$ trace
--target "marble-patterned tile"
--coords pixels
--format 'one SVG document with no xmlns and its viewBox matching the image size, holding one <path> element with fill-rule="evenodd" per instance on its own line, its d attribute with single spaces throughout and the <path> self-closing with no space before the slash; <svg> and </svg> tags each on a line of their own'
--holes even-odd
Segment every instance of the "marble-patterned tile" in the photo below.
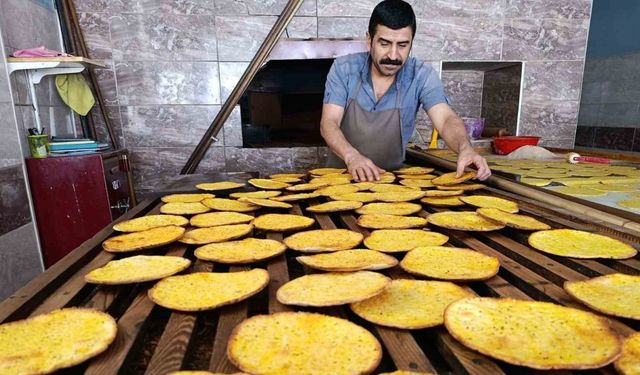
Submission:
<svg viewBox="0 0 640 375">
<path fill-rule="evenodd" d="M 14 113 L 13 104 L 9 102 L 10 103 L 0 103 L 0 133 L 3 135 L 0 138 L 0 159 L 22 159 L 22 153 L 20 146 Z M 19 136 L 23 136 L 21 132 Z"/>
<path fill-rule="evenodd" d="M 369 20 L 368 18 L 354 17 L 318 17 L 318 38 L 346 38 L 365 39 Z"/>
<path fill-rule="evenodd" d="M 457 18 L 418 19 L 417 31 L 412 52 L 416 58 L 427 60 L 500 60 L 503 35 L 503 21 L 494 19 L 470 18 L 455 17 Z"/>
<path fill-rule="evenodd" d="M 242 147 L 243 143 L 242 127 L 240 106 L 236 106 L 229 117 L 225 123 L 223 128 L 224 144 L 227 147 Z"/>
<path fill-rule="evenodd" d="M 595 127 L 594 143 L 594 147 L 614 150 L 631 151 L 633 147 L 634 132 L 636 128 Z"/>
<path fill-rule="evenodd" d="M 29 1 L 28 10 L 32 15 L 35 29 L 35 38 L 36 46 L 44 45 L 48 48 L 59 51 L 62 51 L 64 47 L 61 42 L 61 32 L 58 21 L 56 12 L 52 9 L 46 8 L 37 4 L 38 3 Z"/>
<path fill-rule="evenodd" d="M 582 126 L 578 125 L 576 133 L 575 145 L 585 147 L 593 147 L 595 135 L 595 127 L 587 126 Z"/>
<path fill-rule="evenodd" d="M 488 105 L 496 107 L 511 104 L 515 102 L 516 106 L 520 96 L 520 92 L 522 69 L 522 65 L 516 65 L 510 67 L 488 71 L 484 73 L 482 100 L 483 106 Z"/>
<path fill-rule="evenodd" d="M 518 121 L 518 103 L 516 102 L 510 105 L 506 103 L 495 103 L 495 104 L 483 102 L 481 117 L 485 118 L 485 127 L 504 128 L 511 134 L 515 135 L 517 131 Z"/>
<path fill-rule="evenodd" d="M 108 69 L 94 69 L 94 70 L 103 99 L 105 105 L 118 105 L 118 98 L 116 78 L 115 70 L 112 68 Z M 97 95 L 96 100 L 97 102 Z"/>
<path fill-rule="evenodd" d="M 550 139 L 542 138 L 539 143 L 539 146 L 544 147 L 554 148 L 573 149 L 575 142 L 573 137 L 568 138 Z"/>
<path fill-rule="evenodd" d="M 110 18 L 110 26 L 113 49 L 113 56 L 115 60 L 143 61 L 147 60 L 198 61 L 211 61 L 217 59 L 217 53 L 215 17 L 207 15 L 182 15 L 168 13 L 164 14 L 121 14 Z"/>
<path fill-rule="evenodd" d="M 218 15 L 272 15 L 276 16 L 280 15 L 287 2 L 286 0 L 213 0 L 217 16 Z M 316 16 L 316 0 L 304 0 L 296 14 L 298 16 Z"/>
<path fill-rule="evenodd" d="M 600 123 L 600 114 L 602 110 L 602 104 L 596 103 L 591 104 L 589 103 L 581 102 L 579 110 L 578 123 L 579 126 L 589 127 L 602 125 Z"/>
<path fill-rule="evenodd" d="M 0 169 L 0 235 L 11 231 L 31 221 L 31 217 L 27 192 L 23 173 L 22 162 L 20 164 L 3 168 Z"/>
<path fill-rule="evenodd" d="M 293 171 L 302 172 L 307 171 L 311 169 L 320 167 L 318 156 L 318 147 L 296 147 L 291 149 L 291 162 Z"/>
<path fill-rule="evenodd" d="M 442 81 L 445 93 L 456 107 L 475 106 L 479 107 L 482 101 L 483 81 L 484 73 L 479 71 L 446 70 L 442 72 L 441 82 Z"/>
<path fill-rule="evenodd" d="M 612 127 L 640 127 L 640 119 L 639 106 L 637 102 L 624 102 L 620 103 L 602 103 L 599 121 L 600 126 Z"/>
<path fill-rule="evenodd" d="M 100 12 L 111 13 L 132 11 L 137 8 L 135 6 L 135 1 L 129 0 L 75 0 L 74 3 L 77 12 Z"/>
<path fill-rule="evenodd" d="M 216 14 L 215 4 L 213 0 L 208 1 L 196 0 L 137 0 L 133 1 L 129 0 L 124 2 L 128 9 L 123 12 L 132 12 L 150 14 L 165 14 L 200 15 L 212 15 Z"/>
<path fill-rule="evenodd" d="M 216 33 L 218 41 L 219 61 L 251 61 L 260 46 L 276 21 L 276 17 L 272 16 L 251 16 L 247 17 L 225 16 L 216 17 Z"/>
<path fill-rule="evenodd" d="M 450 106 L 459 117 L 465 117 L 476 118 L 481 117 L 482 113 L 482 106 L 478 105 L 474 106 L 475 105 L 460 105 L 454 104 Z"/>
<path fill-rule="evenodd" d="M 573 138 L 575 134 L 579 105 L 579 101 L 549 101 L 524 98 L 521 113 L 518 135 L 535 135 L 540 136 L 547 140 L 554 139 Z"/>
<path fill-rule="evenodd" d="M 119 101 L 121 105 L 174 104 L 220 104 L 220 87 L 218 66 L 217 62 L 117 62 L 116 67 L 116 73 L 118 88 Z"/>
<path fill-rule="evenodd" d="M 4 44 L 6 49 L 11 53 L 16 50 L 20 49 L 33 47 L 36 40 L 36 26 L 34 22 L 33 14 L 29 10 L 30 2 L 22 0 L 4 0 L 0 2 L 0 23 L 5 34 Z"/>
<path fill-rule="evenodd" d="M 36 237 L 36 232 L 33 222 L 28 223 L 0 237 L 0 301 L 10 297 L 16 291 L 25 285 L 43 271 L 42 260 Z"/>
<path fill-rule="evenodd" d="M 237 84 L 240 79 L 242 75 L 246 70 L 249 64 L 245 62 L 220 62 L 219 64 L 221 91 L 221 102 L 225 102 Z"/>
<path fill-rule="evenodd" d="M 432 19 L 450 17 L 472 17 L 493 18 L 498 19 L 503 17 L 505 5 L 504 0 L 459 0 L 453 1 L 431 0 L 409 0 L 408 2 L 411 4 L 417 17 L 428 19 Z"/>
<path fill-rule="evenodd" d="M 294 170 L 294 164 L 292 158 L 294 148 L 241 148 L 225 147 L 226 155 L 227 171 L 232 172 L 252 172 L 257 171 L 263 174 L 267 174 L 279 172 L 284 172 Z"/>
<path fill-rule="evenodd" d="M 187 105 L 169 106 L 132 106 L 122 107 L 123 129 L 127 147 L 131 148 L 152 147 L 195 147 L 205 133 L 213 119 L 219 111 L 220 106 L 191 106 Z M 222 147 L 224 143 L 224 136 L 219 134 L 220 142 L 213 143 L 211 147 Z"/>
<path fill-rule="evenodd" d="M 319 166 L 323 166 L 326 165 L 329 150 L 328 147 L 319 147 L 318 150 L 318 162 Z"/>
<path fill-rule="evenodd" d="M 587 19 L 590 18 L 592 0 L 506 0 L 506 5 L 505 16 L 509 18 L 531 18 L 535 19 L 548 18 Z"/>
<path fill-rule="evenodd" d="M 318 23 L 316 17 L 294 17 L 291 22 L 288 26 L 284 35 L 285 36 L 291 38 L 317 38 L 318 34 Z"/>
<path fill-rule="evenodd" d="M 589 20 L 555 19 L 519 19 L 506 19 L 504 26 L 504 37 L 502 58 L 506 60 L 580 60 L 584 58 L 586 49 L 589 24 Z"/>
<path fill-rule="evenodd" d="M 128 147 L 124 134 L 120 109 L 118 106 L 105 106 L 109 121 L 111 125 L 117 142 L 119 147 Z M 99 108 L 94 107 L 90 113 L 93 118 L 96 131 L 96 135 L 99 142 L 111 144 L 111 141 L 109 137 L 108 130 L 105 124 L 103 117 Z"/>
<path fill-rule="evenodd" d="M 526 63 L 525 67 L 524 84 L 525 95 L 531 97 L 544 98 L 556 100 L 580 100 L 583 65 L 583 61 L 564 61 L 542 62 L 533 61 Z"/>
<path fill-rule="evenodd" d="M 90 58 L 108 60 L 112 58 L 112 47 L 109 22 L 109 15 L 105 13 L 82 12 L 78 14 L 79 21 L 89 53 Z"/>
<path fill-rule="evenodd" d="M 0 103 L 10 103 L 12 100 L 11 90 L 10 86 L 10 82 L 7 73 L 6 65 L 4 61 L 0 61 Z"/>
<path fill-rule="evenodd" d="M 317 0 L 318 17 L 365 17 L 369 18 L 374 8 L 379 2 L 379 0 L 355 0 L 351 1 L 337 0 Z"/>
</svg>

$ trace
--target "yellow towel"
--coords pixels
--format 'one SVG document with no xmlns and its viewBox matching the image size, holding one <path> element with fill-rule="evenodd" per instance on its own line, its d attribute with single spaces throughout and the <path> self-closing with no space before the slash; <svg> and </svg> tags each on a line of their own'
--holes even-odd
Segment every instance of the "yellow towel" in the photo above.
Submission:
<svg viewBox="0 0 640 375">
<path fill-rule="evenodd" d="M 64 74 L 56 76 L 56 87 L 61 98 L 68 106 L 80 115 L 85 116 L 91 109 L 95 103 L 94 97 L 82 74 Z"/>
</svg>

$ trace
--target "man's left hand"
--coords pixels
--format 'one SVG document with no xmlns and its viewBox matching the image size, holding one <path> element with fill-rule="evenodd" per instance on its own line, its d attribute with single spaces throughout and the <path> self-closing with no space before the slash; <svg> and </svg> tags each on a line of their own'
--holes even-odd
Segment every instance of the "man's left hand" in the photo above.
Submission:
<svg viewBox="0 0 640 375">
<path fill-rule="evenodd" d="M 466 167 L 473 164 L 477 168 L 477 172 L 476 179 L 483 181 L 487 179 L 492 174 L 485 159 L 471 148 L 469 148 L 462 151 L 458 154 L 457 165 L 457 177 L 462 176 Z"/>
</svg>

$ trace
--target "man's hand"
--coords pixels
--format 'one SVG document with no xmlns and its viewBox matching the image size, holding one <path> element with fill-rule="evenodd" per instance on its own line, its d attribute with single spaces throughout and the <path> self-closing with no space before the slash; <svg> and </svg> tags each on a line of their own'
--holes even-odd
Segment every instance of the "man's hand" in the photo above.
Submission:
<svg viewBox="0 0 640 375">
<path fill-rule="evenodd" d="M 357 181 L 378 181 L 380 178 L 380 174 L 384 172 L 384 170 L 378 167 L 368 158 L 359 153 L 354 153 L 353 155 L 349 155 L 345 157 L 345 162 L 347 166 L 348 171 L 353 177 Z"/>
<path fill-rule="evenodd" d="M 462 176 L 466 167 L 473 164 L 477 169 L 477 174 L 476 179 L 483 181 L 484 180 L 491 176 L 491 172 L 485 159 L 476 152 L 470 147 L 465 149 L 458 154 L 457 165 L 457 177 Z"/>
</svg>

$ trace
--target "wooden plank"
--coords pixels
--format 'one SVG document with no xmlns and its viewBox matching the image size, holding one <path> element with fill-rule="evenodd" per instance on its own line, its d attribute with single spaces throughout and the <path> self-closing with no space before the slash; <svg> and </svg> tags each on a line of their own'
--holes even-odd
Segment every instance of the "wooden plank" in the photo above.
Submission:
<svg viewBox="0 0 640 375">
<path fill-rule="evenodd" d="M 438 349 L 455 371 L 456 373 L 465 374 L 463 373 L 482 375 L 499 375 L 504 373 L 500 367 L 491 359 L 477 352 L 471 350 L 462 345 L 456 340 L 443 328 L 436 328 L 437 335 Z"/>
<path fill-rule="evenodd" d="M 285 254 L 274 258 L 269 261 L 267 267 L 270 277 L 268 288 L 269 308 L 270 313 L 294 311 L 291 307 L 283 304 L 278 301 L 276 297 L 277 290 L 289 280 L 288 268 Z M 268 239 L 276 240 L 281 242 L 284 236 L 280 233 L 275 233 L 271 232 L 266 235 Z"/>
</svg>

